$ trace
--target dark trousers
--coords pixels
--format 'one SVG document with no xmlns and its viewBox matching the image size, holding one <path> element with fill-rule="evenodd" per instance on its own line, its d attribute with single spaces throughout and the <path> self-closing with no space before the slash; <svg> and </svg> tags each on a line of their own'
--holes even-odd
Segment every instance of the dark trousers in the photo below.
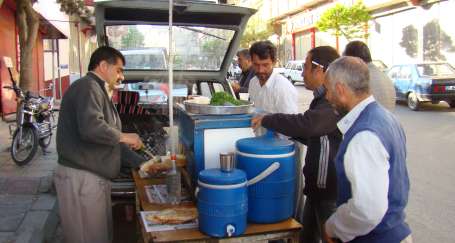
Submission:
<svg viewBox="0 0 455 243">
<path fill-rule="evenodd" d="M 305 203 L 302 220 L 303 228 L 300 240 L 300 242 L 307 243 L 319 243 L 322 237 L 321 237 L 324 224 L 329 217 L 335 212 L 336 208 L 336 200 L 321 200 L 315 199 L 310 196 L 307 196 Z"/>
</svg>

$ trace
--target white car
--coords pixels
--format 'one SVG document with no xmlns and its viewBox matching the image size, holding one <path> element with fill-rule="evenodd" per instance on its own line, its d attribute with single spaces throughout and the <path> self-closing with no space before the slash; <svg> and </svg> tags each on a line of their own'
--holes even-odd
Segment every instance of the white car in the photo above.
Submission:
<svg viewBox="0 0 455 243">
<path fill-rule="evenodd" d="M 137 83 L 128 83 L 124 84 L 124 87 L 120 90 L 127 91 L 135 91 L 139 93 L 139 99 L 138 104 L 167 104 L 169 88 L 167 83 L 157 82 L 139 82 Z M 186 97 L 188 94 L 188 87 L 184 84 L 174 84 L 173 93 L 173 97 Z"/>
<path fill-rule="evenodd" d="M 297 82 L 303 82 L 302 71 L 303 73 L 304 60 L 295 60 L 293 61 L 289 61 L 286 66 L 283 74 L 288 80 L 294 84 Z"/>
<path fill-rule="evenodd" d="M 285 67 L 274 67 L 274 70 L 283 75 L 284 75 L 285 71 Z"/>
</svg>

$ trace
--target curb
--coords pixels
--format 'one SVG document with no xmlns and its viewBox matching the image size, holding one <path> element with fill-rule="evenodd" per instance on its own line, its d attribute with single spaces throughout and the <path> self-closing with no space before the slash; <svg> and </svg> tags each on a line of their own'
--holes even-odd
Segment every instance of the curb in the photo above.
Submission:
<svg viewBox="0 0 455 243">
<path fill-rule="evenodd" d="M 58 205 L 56 197 L 54 195 L 46 194 L 40 194 L 38 199 L 34 203 L 30 211 L 28 211 L 25 217 L 16 233 L 17 237 L 15 243 L 36 243 L 49 242 L 52 238 L 56 230 L 59 221 L 58 214 Z"/>
</svg>

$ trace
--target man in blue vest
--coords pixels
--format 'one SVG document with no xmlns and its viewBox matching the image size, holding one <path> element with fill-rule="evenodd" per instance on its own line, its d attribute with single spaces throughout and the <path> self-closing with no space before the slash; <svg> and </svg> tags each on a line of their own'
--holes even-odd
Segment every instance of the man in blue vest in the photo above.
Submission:
<svg viewBox="0 0 455 243">
<path fill-rule="evenodd" d="M 393 115 L 375 101 L 370 91 L 368 66 L 359 58 L 346 56 L 338 59 L 329 66 L 324 83 L 327 98 L 341 114 L 347 114 L 336 124 L 343 135 L 343 140 L 340 144 L 335 162 L 338 188 L 337 209 L 325 223 L 325 238 L 329 241 L 337 238 L 343 242 L 367 243 L 389 243 L 412 242 L 410 228 L 405 222 L 404 209 L 408 202 L 409 186 L 409 180 L 406 165 L 406 139 L 403 129 Z"/>
</svg>

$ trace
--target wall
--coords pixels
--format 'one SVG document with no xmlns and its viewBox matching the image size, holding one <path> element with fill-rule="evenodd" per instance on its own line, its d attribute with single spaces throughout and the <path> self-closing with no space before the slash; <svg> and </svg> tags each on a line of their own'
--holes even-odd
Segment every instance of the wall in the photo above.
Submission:
<svg viewBox="0 0 455 243">
<path fill-rule="evenodd" d="M 96 39 L 93 37 L 91 38 L 80 32 L 75 21 L 78 20 L 71 16 L 70 19 L 70 37 L 68 46 L 69 50 L 69 73 L 71 77 L 79 76 L 83 76 L 87 73 L 87 69 L 91 54 L 97 47 Z M 77 38 L 79 34 L 79 39 Z"/>
<path fill-rule="evenodd" d="M 15 18 L 14 11 L 10 8 L 9 8 L 5 2 L 0 8 L 0 58 L 2 59 L 0 62 L 0 87 L 11 85 L 10 76 L 7 69 L 4 64 L 3 59 L 4 56 L 8 56 L 12 59 L 14 66 L 17 63 L 16 58 L 16 41 L 15 22 Z M 0 109 L 6 113 L 10 113 L 15 111 L 16 103 L 14 100 L 15 95 L 13 91 L 1 88 L 0 93 L 1 104 Z"/>
<path fill-rule="evenodd" d="M 5 2 L 0 8 L 0 56 L 3 60 L 3 56 L 9 56 L 13 61 L 15 68 L 17 68 L 17 46 L 18 38 L 15 30 L 16 28 L 14 4 L 8 4 Z M 44 74 L 43 51 L 42 35 L 39 32 L 37 38 L 33 52 L 32 58 L 33 60 L 33 65 L 32 70 L 34 79 L 31 91 L 38 93 L 44 86 Z M 16 109 L 15 94 L 10 90 L 1 89 L 1 114 L 7 114 L 14 113 Z M 11 79 L 7 69 L 4 64 L 2 59 L 0 67 L 0 87 L 11 85 Z"/>
<path fill-rule="evenodd" d="M 420 7 L 416 7 L 409 10 L 377 18 L 370 23 L 370 32 L 369 45 L 372 52 L 373 59 L 379 59 L 389 66 L 397 64 L 421 62 L 426 61 L 447 61 L 453 65 L 455 64 L 455 30 L 453 27 L 453 22 L 452 13 L 455 8 L 455 1 L 444 1 L 424 8 Z M 414 36 L 407 34 L 406 30 L 410 30 L 415 34 Z M 408 48 L 413 45 L 416 49 Z M 428 40 L 428 44 L 423 43 Z"/>
</svg>

